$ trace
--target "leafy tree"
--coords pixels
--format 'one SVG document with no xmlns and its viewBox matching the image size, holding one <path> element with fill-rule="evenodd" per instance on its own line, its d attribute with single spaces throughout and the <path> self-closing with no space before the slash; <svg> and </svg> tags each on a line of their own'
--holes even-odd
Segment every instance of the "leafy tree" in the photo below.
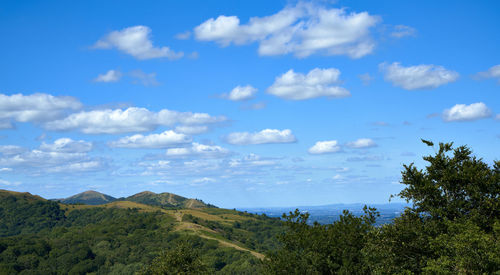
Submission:
<svg viewBox="0 0 500 275">
<path fill-rule="evenodd" d="M 429 156 L 423 157 L 429 164 L 424 171 L 416 168 L 413 163 L 409 165 L 405 165 L 402 174 L 402 181 L 407 187 L 399 193 L 400 197 L 414 203 L 414 212 L 422 214 L 426 214 L 432 219 L 445 219 L 449 220 L 464 219 L 471 220 L 483 229 L 491 232 L 494 221 L 500 216 L 500 161 L 495 161 L 493 169 L 489 167 L 482 159 L 478 159 L 466 145 L 453 149 L 453 143 L 440 143 L 438 151 L 435 156 Z M 429 146 L 434 146 L 432 142 L 422 140 Z"/>
<path fill-rule="evenodd" d="M 364 249 L 365 258 L 372 272 L 378 274 L 410 274 L 417 273 L 440 274 L 475 274 L 492 273 L 500 271 L 499 219 L 500 215 L 500 162 L 496 161 L 491 169 L 483 160 L 473 155 L 470 149 L 464 145 L 453 149 L 453 143 L 440 143 L 436 155 L 423 157 L 428 163 L 424 170 L 418 169 L 413 164 L 405 165 L 402 174 L 402 183 L 407 186 L 397 195 L 413 203 L 413 207 L 407 210 L 391 224 L 372 230 L 370 240 Z M 434 146 L 433 142 L 422 140 L 429 146 Z"/>
<path fill-rule="evenodd" d="M 209 269 L 200 259 L 199 251 L 195 248 L 193 248 L 193 244 L 186 242 L 181 242 L 175 249 L 164 251 L 156 258 L 152 262 L 143 272 L 143 274 L 152 275 L 185 274 L 210 274 Z"/>
<path fill-rule="evenodd" d="M 282 245 L 278 250 L 269 254 L 266 263 L 266 272 L 270 274 L 364 274 L 368 272 L 361 251 L 365 244 L 367 236 L 373 225 L 378 214 L 375 209 L 364 207 L 365 214 L 358 217 L 345 210 L 339 220 L 330 225 L 322 225 L 315 223 L 311 226 L 307 225 L 308 213 L 300 213 L 298 209 L 283 216 L 287 230 L 279 239 Z"/>
</svg>

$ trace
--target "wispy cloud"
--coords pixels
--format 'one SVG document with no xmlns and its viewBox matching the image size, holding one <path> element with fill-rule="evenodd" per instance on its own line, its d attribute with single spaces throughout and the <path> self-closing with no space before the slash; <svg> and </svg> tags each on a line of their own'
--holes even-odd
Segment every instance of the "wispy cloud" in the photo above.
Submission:
<svg viewBox="0 0 500 275">
<path fill-rule="evenodd" d="M 104 83 L 117 82 L 121 79 L 122 75 L 123 74 L 119 71 L 115 70 L 110 70 L 103 74 L 99 74 L 94 80 L 94 82 L 102 82 Z"/>
<path fill-rule="evenodd" d="M 263 131 L 251 133 L 249 132 L 237 132 L 231 133 L 226 137 L 226 141 L 231 144 L 240 145 L 260 144 L 279 143 L 289 143 L 296 142 L 296 139 L 291 130 L 287 129 L 283 130 L 271 129 L 264 129 Z"/>
</svg>

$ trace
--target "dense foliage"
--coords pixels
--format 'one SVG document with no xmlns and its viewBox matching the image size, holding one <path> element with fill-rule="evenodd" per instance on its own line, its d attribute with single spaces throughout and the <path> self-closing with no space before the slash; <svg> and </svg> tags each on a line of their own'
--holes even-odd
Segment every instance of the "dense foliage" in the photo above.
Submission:
<svg viewBox="0 0 500 275">
<path fill-rule="evenodd" d="M 18 198 L 18 195 L 1 193 L 5 195 L 0 202 L 3 215 L 1 224 L 5 226 L 4 237 L 0 239 L 0 274 L 133 274 L 137 273 L 154 274 L 177 274 L 177 270 L 170 273 L 153 272 L 165 261 L 171 266 L 172 259 L 180 255 L 188 255 L 184 260 L 189 262 L 193 269 L 199 264 L 211 273 L 231 274 L 238 273 L 256 274 L 260 261 L 249 253 L 221 246 L 218 241 L 204 238 L 174 229 L 176 222 L 175 218 L 160 211 L 148 212 L 137 209 L 125 209 L 96 207 L 86 208 L 79 205 L 69 206 L 70 211 L 64 211 L 57 203 L 43 200 L 34 200 L 32 196 Z M 259 216 L 253 215 L 257 221 L 262 219 L 262 225 L 276 223 L 275 219 L 263 219 Z M 196 261 L 188 261 L 190 255 L 196 255 Z M 264 240 L 253 239 L 254 243 L 265 242 Z M 254 234 L 248 233 L 247 238 L 252 238 Z M 208 222 L 200 219 L 201 224 Z"/>
<path fill-rule="evenodd" d="M 469 148 L 463 146 L 453 149 L 453 145 L 441 143 L 435 156 L 423 157 L 429 163 L 425 170 L 419 170 L 412 164 L 405 166 L 402 172 L 402 183 L 407 185 L 398 196 L 414 203 L 412 208 L 407 208 L 403 214 L 391 223 L 379 227 L 373 226 L 376 213 L 373 209 L 366 209 L 366 215 L 356 217 L 347 211 L 340 220 L 328 225 L 307 225 L 308 215 L 297 212 L 284 215 L 287 231 L 280 237 L 281 247 L 269 255 L 266 264 L 266 271 L 271 274 L 473 274 L 485 274 L 500 273 L 500 162 L 496 161 L 493 168 L 474 156 Z M 434 146 L 432 142 L 424 141 L 428 146 Z"/>
<path fill-rule="evenodd" d="M 397 195 L 413 204 L 391 223 L 379 226 L 375 223 L 379 212 L 365 206 L 363 215 L 357 216 L 347 211 L 331 224 L 308 223 L 309 215 L 298 210 L 283 215 L 282 220 L 232 210 L 213 208 L 182 210 L 149 206 L 145 209 L 93 207 L 81 205 L 63 206 L 28 194 L 0 191 L 0 274 L 252 274 L 500 274 L 500 162 L 496 161 L 492 167 L 473 155 L 469 148 L 462 146 L 454 149 L 452 144 L 439 144 L 435 155 L 423 157 L 429 164 L 423 169 L 417 169 L 414 164 L 404 166 L 401 183 L 407 186 Z M 250 250 L 267 253 L 263 262 L 246 251 Z M 423 141 L 430 146 L 435 146 L 431 142 Z"/>
</svg>

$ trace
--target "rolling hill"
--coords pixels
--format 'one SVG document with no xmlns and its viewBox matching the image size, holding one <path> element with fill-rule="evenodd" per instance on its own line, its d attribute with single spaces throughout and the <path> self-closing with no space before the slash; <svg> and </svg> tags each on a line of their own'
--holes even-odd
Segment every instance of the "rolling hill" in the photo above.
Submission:
<svg viewBox="0 0 500 275">
<path fill-rule="evenodd" d="M 116 200 L 114 197 L 94 191 L 90 190 L 72 196 L 64 199 L 58 200 L 62 203 L 67 204 L 75 204 L 75 203 L 91 205 L 99 205 L 108 203 L 112 202 Z"/>
<path fill-rule="evenodd" d="M 144 191 L 120 200 L 136 202 L 148 205 L 167 207 L 190 208 L 205 208 L 210 206 L 199 200 L 186 198 L 175 194 L 164 192 L 159 194 L 152 192 L 148 191 Z"/>
<path fill-rule="evenodd" d="M 199 200 L 189 199 L 169 193 L 156 194 L 151 192 L 143 192 L 127 198 L 116 199 L 97 192 L 85 192 L 59 201 L 49 200 L 31 194 L 0 190 L 0 274 L 14 274 L 23 271 L 39 274 L 82 274 L 96 272 L 100 274 L 133 274 L 141 270 L 163 251 L 169 251 L 182 244 L 187 242 L 201 252 L 201 260 L 217 273 L 228 274 L 257 274 L 260 260 L 264 258 L 264 253 L 277 245 L 274 237 L 282 231 L 281 220 L 261 215 L 256 215 L 233 210 L 210 207 Z M 112 201 L 104 204 L 97 204 L 104 201 Z"/>
</svg>

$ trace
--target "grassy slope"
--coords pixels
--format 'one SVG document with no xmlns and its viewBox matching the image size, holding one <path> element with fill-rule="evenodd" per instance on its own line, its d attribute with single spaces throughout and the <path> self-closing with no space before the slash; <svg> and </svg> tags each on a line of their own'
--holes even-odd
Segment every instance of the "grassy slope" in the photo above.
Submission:
<svg viewBox="0 0 500 275">
<path fill-rule="evenodd" d="M 236 241 L 228 240 L 222 236 L 219 232 L 202 225 L 185 221 L 182 219 L 184 215 L 188 214 L 203 220 L 219 222 L 223 224 L 230 225 L 237 221 L 247 220 L 254 218 L 237 215 L 238 211 L 225 209 L 217 209 L 213 208 L 209 209 L 191 209 L 165 210 L 158 206 L 148 205 L 131 201 L 117 201 L 102 205 L 74 205 L 60 204 L 60 207 L 65 210 L 67 215 L 73 210 L 94 208 L 98 207 L 127 209 L 128 208 L 135 209 L 146 212 L 152 212 L 159 211 L 176 219 L 175 225 L 176 231 L 218 241 L 221 246 L 233 248 L 242 251 L 247 251 L 259 259 L 263 259 L 264 255 L 248 248 L 243 244 Z"/>
</svg>

